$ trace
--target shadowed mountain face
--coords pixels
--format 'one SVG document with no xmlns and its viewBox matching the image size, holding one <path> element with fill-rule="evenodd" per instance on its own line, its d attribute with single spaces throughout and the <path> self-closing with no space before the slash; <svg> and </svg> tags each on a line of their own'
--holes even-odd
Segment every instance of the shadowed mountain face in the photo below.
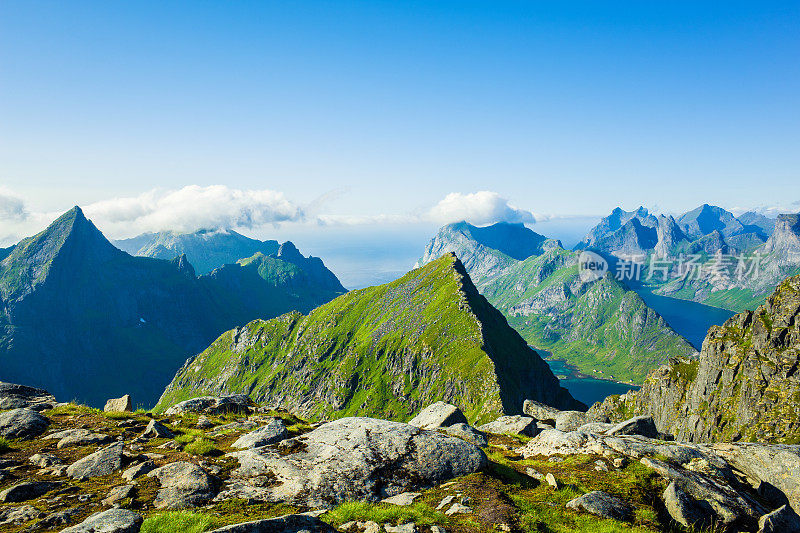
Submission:
<svg viewBox="0 0 800 533">
<path fill-rule="evenodd" d="M 0 263 L 0 380 L 31 384 L 48 389 L 60 399 L 78 399 L 99 406 L 109 397 L 130 393 L 137 404 L 152 405 L 178 367 L 191 355 L 202 350 L 224 330 L 258 317 L 271 317 L 295 309 L 307 309 L 326 301 L 324 294 L 311 302 L 295 288 L 279 287 L 270 280 L 279 276 L 273 272 L 280 268 L 297 269 L 292 279 L 299 279 L 305 274 L 293 264 L 276 259 L 273 268 L 233 265 L 238 271 L 225 279 L 230 288 L 210 275 L 198 278 L 185 255 L 169 261 L 144 257 L 134 257 L 114 247 L 76 206 L 38 235 L 22 240 Z M 327 300 L 340 293 L 329 290 Z"/>
<path fill-rule="evenodd" d="M 521 414 L 523 400 L 532 399 L 569 409 L 582 407 L 559 384 L 547 365 L 508 324 L 503 316 L 478 293 L 462 265 L 451 253 L 407 274 L 393 283 L 350 292 L 316 309 L 306 316 L 295 313 L 267 321 L 257 321 L 225 333 L 208 349 L 182 367 L 160 400 L 159 407 L 165 407 L 184 399 L 209 394 L 245 392 L 258 401 L 284 406 L 315 418 L 361 415 L 372 416 L 381 415 L 405 421 L 427 404 L 442 400 L 459 405 L 472 422 L 488 421 L 501 414 Z"/>
</svg>

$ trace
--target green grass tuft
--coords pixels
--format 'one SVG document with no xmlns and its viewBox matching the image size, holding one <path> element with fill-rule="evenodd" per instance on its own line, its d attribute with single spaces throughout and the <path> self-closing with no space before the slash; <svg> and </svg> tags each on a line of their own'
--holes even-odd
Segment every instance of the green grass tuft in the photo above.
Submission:
<svg viewBox="0 0 800 533">
<path fill-rule="evenodd" d="M 14 449 L 11 442 L 12 441 L 7 438 L 2 436 L 0 436 L 0 454 L 5 453 Z"/>
<path fill-rule="evenodd" d="M 200 438 L 188 444 L 184 448 L 184 452 L 194 455 L 211 455 L 219 452 L 213 441 L 204 438 Z"/>
<path fill-rule="evenodd" d="M 140 531 L 142 533 L 172 533 L 176 532 L 187 533 L 201 533 L 211 529 L 214 523 L 212 518 L 208 515 L 201 513 L 186 511 L 172 511 L 155 514 L 145 519 Z"/>
<path fill-rule="evenodd" d="M 419 525 L 446 525 L 450 522 L 447 516 L 425 504 L 417 503 L 407 506 L 398 506 L 386 504 L 362 502 L 355 501 L 342 503 L 321 517 L 327 522 L 335 526 L 351 521 L 372 521 L 382 524 L 386 523 L 397 524 L 413 522 Z"/>
</svg>

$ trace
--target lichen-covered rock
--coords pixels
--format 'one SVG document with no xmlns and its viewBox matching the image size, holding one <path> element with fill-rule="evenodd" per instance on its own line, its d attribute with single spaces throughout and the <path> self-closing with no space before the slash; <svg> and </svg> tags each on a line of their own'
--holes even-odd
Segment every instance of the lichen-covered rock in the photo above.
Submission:
<svg viewBox="0 0 800 533">
<path fill-rule="evenodd" d="M 148 424 L 143 433 L 142 436 L 146 438 L 174 438 L 174 433 L 162 423 L 156 420 L 151 420 Z"/>
<path fill-rule="evenodd" d="M 482 469 L 488 463 L 485 454 L 476 446 L 458 438 L 433 431 L 428 431 L 403 423 L 365 418 L 343 418 L 323 425 L 308 433 L 275 446 L 232 453 L 240 465 L 229 483 L 216 499 L 221 500 L 234 497 L 249 498 L 267 501 L 282 501 L 314 507 L 333 505 L 348 500 L 376 501 L 401 493 L 428 486 Z"/>
<path fill-rule="evenodd" d="M 468 422 L 466 418 L 459 408 L 454 405 L 445 402 L 439 401 L 426 407 L 407 423 L 411 425 L 425 429 L 433 429 L 439 427 L 447 427 L 459 423 L 467 424 Z"/>
<path fill-rule="evenodd" d="M 698 502 L 677 485 L 675 481 L 672 481 L 665 490 L 662 496 L 665 507 L 672 519 L 685 527 L 690 528 L 704 529 L 712 526 L 713 514 L 708 510 L 703 508 L 699 502 Z"/>
<path fill-rule="evenodd" d="M 523 404 L 523 413 L 536 419 L 539 421 L 552 421 L 552 425 L 555 425 L 555 420 L 560 411 L 560 410 L 550 406 L 530 399 L 526 399 Z"/>
<path fill-rule="evenodd" d="M 119 398 L 109 399 L 106 403 L 104 407 L 104 412 L 132 412 L 132 403 L 130 395 L 127 394 Z"/>
<path fill-rule="evenodd" d="M 116 442 L 91 454 L 75 462 L 67 468 L 67 475 L 76 479 L 83 479 L 108 475 L 116 471 L 121 469 L 124 446 L 124 442 Z"/>
<path fill-rule="evenodd" d="M 758 533 L 796 533 L 800 532 L 800 518 L 788 505 L 784 505 L 779 508 L 763 516 L 759 520 L 759 528 Z"/>
<path fill-rule="evenodd" d="M 57 448 L 60 449 L 70 446 L 82 446 L 92 444 L 103 444 L 112 440 L 109 436 L 91 431 L 83 428 L 78 428 L 74 429 L 70 429 L 57 432 L 46 435 L 43 439 L 58 439 Z"/>
<path fill-rule="evenodd" d="M 487 445 L 488 442 L 486 437 L 482 432 L 467 424 L 462 423 L 458 423 L 444 428 L 440 428 L 440 430 L 448 434 L 462 439 L 479 447 L 483 447 Z"/>
<path fill-rule="evenodd" d="M 605 430 L 605 433 L 609 435 L 640 435 L 645 437 L 654 438 L 658 437 L 658 432 L 651 416 L 638 416 L 622 422 Z"/>
<path fill-rule="evenodd" d="M 565 507 L 576 510 L 582 510 L 604 518 L 619 520 L 629 520 L 633 514 L 633 509 L 630 505 L 619 498 L 602 491 L 592 491 L 568 502 Z"/>
<path fill-rule="evenodd" d="M 7 410 L 19 408 L 27 408 L 37 411 L 41 411 L 51 409 L 57 405 L 55 397 L 46 390 L 22 385 L 9 383 L 0 381 L 0 410 Z"/>
<path fill-rule="evenodd" d="M 80 524 L 62 530 L 61 533 L 138 533 L 143 522 L 142 516 L 132 511 L 124 509 L 111 509 L 93 514 Z"/>
<path fill-rule="evenodd" d="M 676 439 L 698 442 L 721 441 L 750 441 L 766 443 L 800 443 L 800 372 L 796 371 L 800 363 L 800 275 L 783 281 L 764 304 L 754 311 L 739 313 L 720 326 L 710 328 L 699 357 L 695 359 L 674 359 L 650 374 L 640 390 L 609 398 L 589 409 L 591 419 L 620 421 L 637 415 L 651 415 L 660 432 L 673 435 Z"/>
<path fill-rule="evenodd" d="M 588 419 L 585 412 L 577 411 L 560 411 L 555 418 L 555 428 L 561 431 L 567 432 L 576 430 L 583 425 L 587 423 Z"/>
<path fill-rule="evenodd" d="M 38 498 L 51 491 L 62 486 L 64 483 L 59 482 L 27 481 L 23 481 L 5 489 L 0 494 L 0 502 L 20 502 Z"/>
<path fill-rule="evenodd" d="M 158 468 L 150 472 L 147 476 L 157 478 L 162 485 L 153 503 L 156 508 L 178 509 L 192 507 L 206 503 L 216 495 L 217 481 L 198 466 L 188 462 L 174 462 Z"/>
<path fill-rule="evenodd" d="M 0 413 L 0 435 L 8 438 L 31 439 L 42 434 L 51 422 L 46 417 L 31 409 L 25 408 L 16 408 L 5 412 Z"/>
<path fill-rule="evenodd" d="M 536 435 L 539 431 L 537 424 L 535 419 L 530 417 L 518 415 L 508 415 L 500 417 L 492 422 L 479 426 L 480 431 L 497 434 L 507 434 L 524 435 L 532 437 Z"/>
<path fill-rule="evenodd" d="M 256 430 L 241 436 L 231 446 L 238 449 L 255 448 L 276 443 L 288 437 L 288 431 L 283 421 L 279 418 L 272 418 L 267 424 L 261 427 Z"/>
</svg>

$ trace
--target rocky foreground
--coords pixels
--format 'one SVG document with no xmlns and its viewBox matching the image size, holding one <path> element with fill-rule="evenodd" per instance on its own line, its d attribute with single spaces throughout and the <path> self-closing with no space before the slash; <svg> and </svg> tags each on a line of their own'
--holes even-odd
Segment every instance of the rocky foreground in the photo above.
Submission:
<svg viewBox="0 0 800 533">
<path fill-rule="evenodd" d="M 74 404 L 60 404 L 44 390 L 0 383 L 0 531 L 132 532 L 193 531 L 276 532 L 425 533 L 503 531 L 671 531 L 712 529 L 716 531 L 797 531 L 800 505 L 800 446 L 744 444 L 694 444 L 660 440 L 652 419 L 643 416 L 614 425 L 587 421 L 585 412 L 555 410 L 534 402 L 525 402 L 526 416 L 505 416 L 475 429 L 457 407 L 441 402 L 429 406 L 407 424 L 371 418 L 353 417 L 312 425 L 289 414 L 253 404 L 245 395 L 197 398 L 170 407 L 163 416 L 130 411 L 130 397 L 108 401 L 105 412 Z"/>
</svg>

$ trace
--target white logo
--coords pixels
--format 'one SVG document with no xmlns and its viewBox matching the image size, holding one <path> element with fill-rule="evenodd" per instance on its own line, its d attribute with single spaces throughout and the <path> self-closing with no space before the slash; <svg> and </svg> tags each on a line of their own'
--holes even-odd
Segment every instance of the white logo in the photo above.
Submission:
<svg viewBox="0 0 800 533">
<path fill-rule="evenodd" d="M 587 282 L 595 281 L 601 279 L 608 270 L 608 263 L 603 257 L 596 253 L 589 251 L 582 251 L 578 259 L 580 281 Z"/>
</svg>

